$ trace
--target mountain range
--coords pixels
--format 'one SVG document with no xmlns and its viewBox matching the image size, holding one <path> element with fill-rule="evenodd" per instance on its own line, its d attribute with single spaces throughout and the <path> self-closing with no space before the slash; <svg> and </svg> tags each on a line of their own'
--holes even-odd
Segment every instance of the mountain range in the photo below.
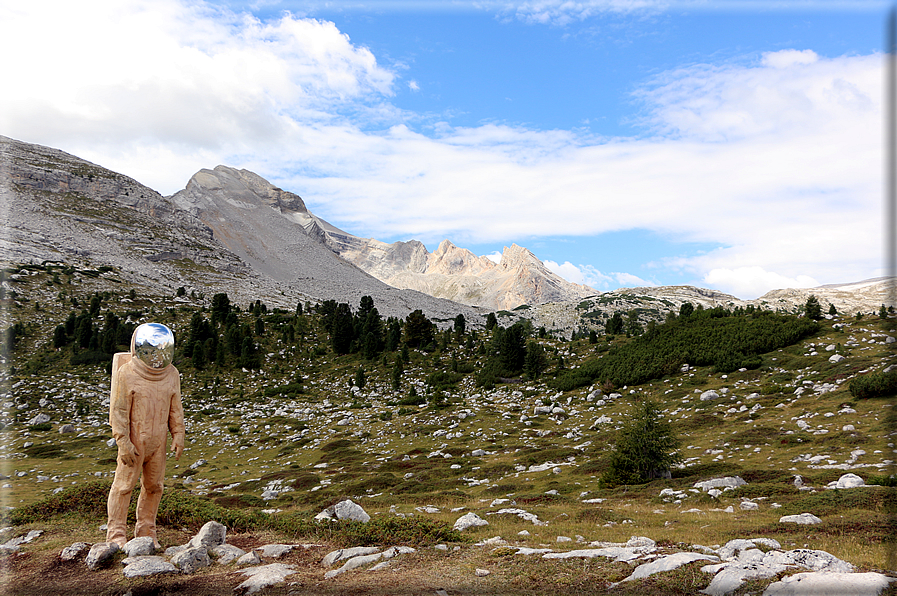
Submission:
<svg viewBox="0 0 897 596">
<path fill-rule="evenodd" d="M 826 308 L 830 302 L 843 312 L 875 310 L 886 301 L 884 279 L 802 290 L 778 289 L 752 302 L 712 290 L 683 286 L 622 289 L 605 293 L 566 281 L 550 271 L 530 251 L 515 244 L 505 248 L 498 263 L 444 240 L 432 254 L 417 239 L 389 244 L 346 233 L 310 212 L 300 196 L 279 188 L 253 172 L 222 166 L 198 171 L 179 193 L 166 197 L 135 180 L 62 151 L 0 136 L 0 215 L 3 219 L 0 243 L 6 264 L 53 261 L 91 269 L 109 269 L 107 275 L 161 292 L 181 287 L 205 294 L 224 291 L 241 302 L 265 298 L 269 304 L 293 308 L 297 302 L 332 299 L 355 306 L 363 295 L 371 295 L 383 315 L 403 316 L 418 308 L 435 320 L 447 321 L 462 312 L 471 322 L 481 321 L 487 312 L 500 311 L 513 318 L 527 317 L 539 325 L 565 331 L 600 326 L 615 310 L 637 310 L 647 318 L 659 319 L 685 301 L 706 306 L 744 306 L 751 304 L 792 311 L 814 293 Z"/>
</svg>

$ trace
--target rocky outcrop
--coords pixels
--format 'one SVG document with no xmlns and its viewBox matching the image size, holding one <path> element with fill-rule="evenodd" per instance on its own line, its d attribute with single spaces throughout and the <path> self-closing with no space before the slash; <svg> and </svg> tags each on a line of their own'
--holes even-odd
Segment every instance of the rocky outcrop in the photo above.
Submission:
<svg viewBox="0 0 897 596">
<path fill-rule="evenodd" d="M 509 310 L 524 304 L 530 305 L 569 300 L 596 294 L 595 290 L 586 286 L 570 283 L 548 270 L 543 263 L 528 250 L 515 244 L 505 248 L 500 262 L 496 263 L 487 257 L 476 256 L 469 250 L 458 247 L 445 239 L 433 253 L 429 253 L 424 245 L 418 241 L 400 242 L 388 244 L 371 239 L 363 239 L 341 232 L 327 232 L 325 242 L 336 253 L 382 281 L 394 287 L 417 290 L 432 295 L 471 305 L 481 306 L 496 310 Z"/>
<path fill-rule="evenodd" d="M 814 288 L 790 289 L 779 289 L 770 291 L 752 302 L 767 308 L 788 310 L 803 306 L 812 294 L 820 301 L 823 313 L 828 312 L 828 306 L 833 304 L 840 314 L 852 315 L 858 312 L 867 313 L 877 312 L 881 304 L 892 304 L 895 296 L 895 279 L 889 282 L 887 278 L 877 278 L 852 283 L 824 285 Z"/>
</svg>

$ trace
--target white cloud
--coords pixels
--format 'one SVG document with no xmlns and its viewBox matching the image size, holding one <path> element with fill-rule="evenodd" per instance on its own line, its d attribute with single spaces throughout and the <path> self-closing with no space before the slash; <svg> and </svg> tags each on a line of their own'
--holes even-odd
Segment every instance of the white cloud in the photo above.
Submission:
<svg viewBox="0 0 897 596">
<path fill-rule="evenodd" d="M 407 127 L 412 117 L 389 103 L 397 77 L 368 50 L 354 44 L 332 23 L 286 15 L 270 23 L 191 0 L 98 0 L 88 5 L 60 0 L 0 4 L 0 53 L 17 58 L 4 63 L 4 80 L 15 81 L 15 92 L 0 93 L 0 134 L 58 147 L 135 177 L 166 194 L 181 189 L 196 170 L 221 163 L 250 169 L 301 195 L 317 214 L 354 232 L 375 237 L 414 237 L 426 242 L 511 242 L 520 238 L 565 237 L 633 229 L 662 233 L 671 239 L 724 245 L 709 254 L 669 261 L 667 265 L 743 292 L 760 286 L 753 282 L 737 287 L 737 275 L 711 272 L 771 271 L 792 281 L 808 275 L 825 283 L 871 277 L 880 260 L 882 55 L 823 57 L 803 47 L 767 53 L 754 63 L 701 64 L 660 74 L 639 90 L 649 134 L 639 138 L 603 139 L 575 131 L 545 131 L 493 124 L 461 129 L 442 122 L 429 137 Z M 554 266 L 596 288 L 613 281 L 647 285 L 642 279 L 566 263 Z M 551 14 L 561 2 L 529 2 L 531 14 Z M 615 4 L 567 3 L 575 15 Z"/>
<path fill-rule="evenodd" d="M 643 279 L 633 274 L 622 272 L 603 273 L 591 265 L 574 265 L 567 260 L 562 265 L 547 259 L 544 264 L 549 270 L 569 282 L 586 285 L 596 289 L 606 289 L 620 287 L 637 287 L 654 286 L 658 284 Z"/>
<path fill-rule="evenodd" d="M 774 272 L 767 271 L 758 266 L 729 269 L 721 268 L 713 269 L 706 274 L 704 281 L 710 286 L 744 299 L 751 299 L 756 298 L 773 289 L 792 288 L 811 288 L 820 285 L 815 279 L 803 275 L 792 278 L 787 277 Z"/>
<path fill-rule="evenodd" d="M 420 90 L 419 84 L 416 81 L 412 80 L 408 82 L 408 86 L 410 90 L 416 92 Z"/>
<path fill-rule="evenodd" d="M 490 254 L 484 255 L 487 258 L 497 264 L 500 264 L 502 256 L 502 252 L 498 251 L 496 251 Z"/>
<path fill-rule="evenodd" d="M 585 276 L 583 271 L 578 267 L 567 261 L 562 264 L 549 260 L 546 260 L 542 262 L 551 272 L 570 282 L 580 284 L 585 284 Z"/>
<path fill-rule="evenodd" d="M 384 109 L 380 101 L 391 93 L 394 75 L 378 65 L 371 51 L 352 45 L 333 23 L 287 16 L 266 24 L 246 14 L 234 14 L 205 3 L 174 0 L 94 0 L 87 4 L 56 0 L 37 0 L 23 4 L 6 3 L 0 6 L 0 54 L 18 57 L 4 62 L 4 78 L 17 81 L 15 92 L 0 93 L 0 130 L 7 135 L 107 158 L 103 165 L 116 165 L 167 153 L 237 155 L 260 152 L 267 145 L 273 153 L 284 145 L 303 142 L 298 126 L 332 124 L 342 109 L 367 110 L 369 117 Z M 157 174 L 146 181 L 164 186 L 174 182 Z M 193 172 L 180 172 L 179 186 Z"/>
<path fill-rule="evenodd" d="M 616 273 L 612 274 L 620 286 L 627 287 L 637 287 L 656 286 L 657 284 L 653 282 L 645 280 L 637 276 L 627 273 Z"/>
</svg>

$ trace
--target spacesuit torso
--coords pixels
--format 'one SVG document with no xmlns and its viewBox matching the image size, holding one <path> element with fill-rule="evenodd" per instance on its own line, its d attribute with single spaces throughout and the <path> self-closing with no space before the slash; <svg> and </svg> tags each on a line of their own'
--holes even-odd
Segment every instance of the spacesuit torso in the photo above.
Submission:
<svg viewBox="0 0 897 596">
<path fill-rule="evenodd" d="M 140 454 L 147 455 L 164 448 L 168 433 L 174 435 L 185 432 L 180 394 L 180 380 L 178 371 L 172 364 L 163 369 L 152 369 L 136 358 L 132 358 L 130 353 L 118 353 L 113 363 L 113 385 L 110 400 L 110 423 L 115 440 L 119 444 L 121 438 L 127 437 Z"/>
</svg>

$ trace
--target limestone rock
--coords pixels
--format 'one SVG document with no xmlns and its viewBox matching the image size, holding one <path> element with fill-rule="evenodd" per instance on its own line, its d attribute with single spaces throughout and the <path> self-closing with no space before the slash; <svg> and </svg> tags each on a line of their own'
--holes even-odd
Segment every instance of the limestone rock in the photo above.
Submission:
<svg viewBox="0 0 897 596">
<path fill-rule="evenodd" d="M 338 520 L 359 521 L 366 524 L 370 519 L 370 517 L 361 506 L 348 499 L 341 502 L 320 512 L 314 519 L 318 521 L 333 521 Z"/>
<path fill-rule="evenodd" d="M 728 477 L 716 478 L 709 480 L 695 483 L 694 487 L 702 490 L 706 492 L 713 488 L 731 489 L 748 484 L 739 476 L 734 477 Z"/>
<path fill-rule="evenodd" d="M 267 544 L 255 549 L 261 557 L 270 558 L 279 558 L 293 551 L 294 545 L 280 544 Z"/>
<path fill-rule="evenodd" d="M 239 567 L 244 567 L 254 565 L 259 565 L 261 561 L 259 554 L 254 550 L 244 554 L 236 559 L 236 565 Z"/>
<path fill-rule="evenodd" d="M 351 547 L 353 548 L 341 549 L 328 553 L 323 559 L 321 563 L 324 567 L 332 567 L 336 562 L 354 557 L 373 554 L 379 552 L 378 547 Z"/>
<path fill-rule="evenodd" d="M 130 560 L 124 569 L 123 574 L 128 579 L 162 574 L 177 573 L 178 570 L 173 563 L 166 561 L 162 556 L 141 556 L 129 557 Z"/>
<path fill-rule="evenodd" d="M 801 513 L 803 514 L 783 516 L 780 518 L 779 523 L 793 523 L 807 525 L 823 523 L 821 519 L 814 515 L 809 513 Z"/>
<path fill-rule="evenodd" d="M 361 506 L 350 500 L 345 500 L 335 504 L 334 511 L 337 519 L 341 520 L 358 521 L 365 523 L 369 521 L 370 517 Z"/>
<path fill-rule="evenodd" d="M 47 423 L 51 420 L 50 416 L 44 413 L 39 413 L 28 421 L 26 424 L 30 426 Z"/>
<path fill-rule="evenodd" d="M 843 489 L 859 487 L 865 486 L 865 483 L 862 478 L 855 474 L 851 473 L 848 473 L 841 476 L 836 483 L 836 488 Z"/>
<path fill-rule="evenodd" d="M 357 556 L 347 559 L 343 565 L 338 569 L 327 571 L 325 574 L 325 579 L 330 579 L 353 569 L 367 565 L 375 562 L 382 558 L 382 553 L 378 552 L 367 555 L 363 555 Z"/>
<path fill-rule="evenodd" d="M 153 538 L 148 536 L 134 538 L 127 542 L 122 549 L 128 557 L 131 557 L 145 555 L 152 555 L 155 551 L 155 547 Z"/>
<path fill-rule="evenodd" d="M 89 543 L 81 542 L 76 542 L 71 545 L 63 549 L 60 554 L 60 559 L 64 561 L 68 561 L 76 559 L 89 549 L 91 545 Z"/>
<path fill-rule="evenodd" d="M 284 581 L 286 577 L 294 573 L 292 566 L 279 563 L 275 563 L 264 566 L 247 568 L 238 572 L 249 577 L 235 588 L 234 592 L 238 594 L 253 594 L 267 587 Z"/>
<path fill-rule="evenodd" d="M 470 512 L 457 519 L 453 526 L 453 529 L 459 531 L 463 531 L 469 528 L 490 525 L 487 521 L 481 518 L 473 512 Z"/>
<path fill-rule="evenodd" d="M 213 548 L 226 542 L 226 528 L 223 524 L 214 521 L 210 521 L 203 525 L 199 532 L 188 542 L 187 546 L 191 548 L 202 547 L 209 549 Z"/>
<path fill-rule="evenodd" d="M 680 552 L 665 556 L 638 566 L 630 576 L 621 581 L 630 581 L 647 577 L 656 573 L 675 569 L 685 564 L 700 560 L 707 560 L 714 561 L 719 559 L 713 556 L 690 552 Z"/>
<path fill-rule="evenodd" d="M 75 428 L 73 424 L 65 424 L 61 426 L 60 426 L 59 430 L 60 434 L 68 434 L 73 433 L 75 432 Z"/>
<path fill-rule="evenodd" d="M 881 574 L 872 572 L 864 573 L 834 573 L 810 572 L 791 575 L 769 585 L 762 596 L 876 596 L 884 591 L 895 579 Z"/>
<path fill-rule="evenodd" d="M 191 547 L 174 555 L 171 559 L 171 563 L 173 564 L 184 573 L 192 573 L 201 568 L 209 566 L 211 562 L 208 553 L 207 547 Z"/>
<path fill-rule="evenodd" d="M 216 562 L 225 566 L 246 554 L 247 552 L 233 545 L 223 544 L 214 547 L 208 551 L 209 553 L 217 557 Z"/>
<path fill-rule="evenodd" d="M 85 560 L 87 567 L 92 570 L 96 569 L 111 561 L 112 557 L 121 549 L 116 543 L 108 542 L 102 542 L 93 545 L 90 550 Z"/>
</svg>

